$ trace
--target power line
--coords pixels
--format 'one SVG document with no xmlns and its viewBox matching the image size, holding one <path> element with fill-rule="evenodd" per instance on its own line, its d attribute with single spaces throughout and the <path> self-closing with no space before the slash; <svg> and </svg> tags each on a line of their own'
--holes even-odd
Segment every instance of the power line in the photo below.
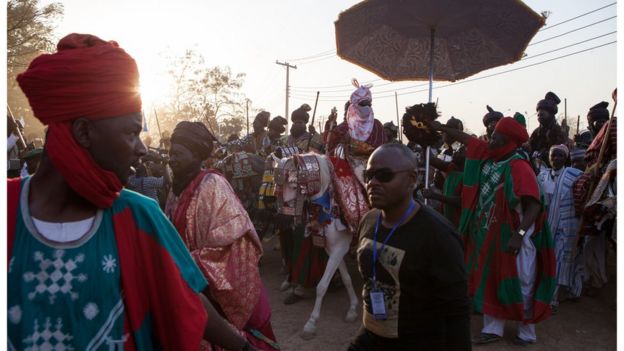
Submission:
<svg viewBox="0 0 624 351">
<path fill-rule="evenodd" d="M 530 44 L 527 46 L 530 46 L 542 43 L 553 39 L 558 38 L 577 31 L 602 23 L 617 17 L 618 16 L 613 16 L 596 22 L 594 22 L 588 25 L 571 30 L 558 35 L 541 40 Z"/>
<path fill-rule="evenodd" d="M 286 60 L 290 62 L 291 60 L 292 62 L 299 61 L 305 61 L 305 60 L 317 58 L 323 56 L 335 54 L 335 50 L 332 49 L 332 50 L 325 51 L 320 53 L 304 57 Z"/>
<path fill-rule="evenodd" d="M 532 64 L 500 72 L 495 73 L 481 77 L 477 77 L 457 82 L 450 83 L 445 85 L 437 87 L 433 89 L 438 89 L 461 84 L 474 81 L 492 77 L 524 69 L 550 62 L 582 53 L 595 49 L 607 46 L 613 44 L 618 41 L 616 40 L 610 42 L 585 49 L 550 59 L 542 61 Z M 427 91 L 428 89 L 416 91 L 403 93 L 398 95 L 407 95 L 419 92 Z M 386 97 L 392 97 L 391 96 L 383 96 Z"/>
<path fill-rule="evenodd" d="M 563 24 L 567 23 L 574 20 L 588 15 L 596 12 L 603 9 L 607 8 L 616 4 L 616 2 L 614 2 L 599 8 L 590 11 L 574 17 L 555 24 L 549 26 L 543 27 L 545 28 L 540 29 L 540 31 L 544 31 L 560 25 Z"/>
<path fill-rule="evenodd" d="M 525 57 L 520 60 L 521 61 L 534 58 L 537 57 L 561 50 L 575 46 L 591 41 L 607 36 L 612 34 L 617 33 L 617 31 L 613 31 L 608 33 L 591 38 L 565 46 L 559 48 L 536 54 Z"/>
<path fill-rule="evenodd" d="M 322 61 L 329 59 L 337 58 L 338 57 L 336 54 L 332 54 L 330 55 L 306 61 L 298 61 L 298 64 L 303 65 L 305 65 Z"/>
<path fill-rule="evenodd" d="M 457 82 L 450 83 L 445 85 L 435 87 L 432 89 L 439 89 L 452 86 L 489 78 L 500 75 L 524 69 L 536 66 L 557 60 L 572 56 L 592 50 L 611 45 L 617 42 L 617 40 L 610 42 L 574 52 L 546 60 L 520 67 L 515 68 L 500 72 L 494 73 L 487 75 L 468 79 Z M 419 89 L 421 90 L 410 91 L 399 94 L 400 96 L 414 94 L 414 93 L 425 92 L 429 89 Z M 346 97 L 341 99 L 320 99 L 320 101 L 346 101 Z M 377 96 L 376 95 L 375 99 L 380 99 L 389 98 L 394 96 L 392 93 L 391 95 Z M 304 99 L 308 99 L 311 97 L 297 96 L 293 98 Z"/>
</svg>

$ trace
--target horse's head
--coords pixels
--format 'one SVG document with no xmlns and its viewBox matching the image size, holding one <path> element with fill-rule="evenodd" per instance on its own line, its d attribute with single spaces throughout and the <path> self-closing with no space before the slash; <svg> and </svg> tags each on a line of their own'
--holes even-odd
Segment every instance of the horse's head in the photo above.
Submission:
<svg viewBox="0 0 624 351">
<path fill-rule="evenodd" d="M 331 182 L 330 167 L 330 162 L 326 157 L 312 153 L 309 154 L 295 155 L 282 159 L 279 161 L 275 171 L 275 181 L 282 200 L 286 203 L 294 200 L 300 195 L 307 198 L 315 199 L 323 195 L 328 188 Z"/>
</svg>

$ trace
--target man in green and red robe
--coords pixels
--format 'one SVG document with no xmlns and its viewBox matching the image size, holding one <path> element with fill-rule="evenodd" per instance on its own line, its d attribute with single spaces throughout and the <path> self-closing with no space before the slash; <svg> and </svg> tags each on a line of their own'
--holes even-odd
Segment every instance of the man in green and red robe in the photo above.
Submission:
<svg viewBox="0 0 624 351">
<path fill-rule="evenodd" d="M 58 42 L 57 53 L 38 56 L 17 79 L 36 117 L 49 128 L 40 167 L 32 177 L 8 180 L 7 242 L 9 263 L 7 276 L 8 342 L 10 350 L 118 350 L 197 350 L 203 338 L 233 350 L 254 349 L 245 340 L 228 327 L 208 301 L 200 295 L 207 283 L 174 228 L 153 200 L 124 188 L 132 165 L 147 152 L 139 137 L 142 127 L 141 99 L 138 88 L 139 77 L 136 63 L 115 41 L 108 42 L 92 35 L 70 34 Z"/>
<path fill-rule="evenodd" d="M 477 344 L 488 343 L 502 339 L 505 320 L 521 321 L 514 343 L 522 345 L 536 342 L 535 324 L 549 317 L 551 313 L 550 303 L 555 287 L 555 262 L 552 237 L 546 221 L 546 215 L 535 175 L 530 164 L 518 148 L 528 140 L 528 134 L 522 122 L 510 117 L 505 117 L 498 122 L 489 143 L 434 123 L 431 128 L 454 134 L 458 140 L 466 145 L 466 159 L 462 197 L 462 214 L 459 230 L 465 237 L 465 258 L 469 275 L 469 291 L 473 299 L 473 308 L 484 315 L 484 326 L 480 335 L 472 340 Z"/>
</svg>

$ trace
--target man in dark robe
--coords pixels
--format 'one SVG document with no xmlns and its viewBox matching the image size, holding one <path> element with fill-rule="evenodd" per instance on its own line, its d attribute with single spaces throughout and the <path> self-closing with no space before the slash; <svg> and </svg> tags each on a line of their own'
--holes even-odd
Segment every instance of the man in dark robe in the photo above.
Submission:
<svg viewBox="0 0 624 351">
<path fill-rule="evenodd" d="M 561 101 L 559 97 L 552 92 L 548 92 L 543 100 L 539 101 L 536 107 L 539 125 L 531 134 L 529 141 L 529 145 L 534 161 L 537 161 L 537 165 L 538 171 L 544 170 L 541 168 L 546 168 L 550 167 L 549 160 L 549 150 L 553 145 L 566 144 L 568 139 L 562 128 L 556 120 L 556 115 L 558 111 L 558 105 Z"/>
</svg>

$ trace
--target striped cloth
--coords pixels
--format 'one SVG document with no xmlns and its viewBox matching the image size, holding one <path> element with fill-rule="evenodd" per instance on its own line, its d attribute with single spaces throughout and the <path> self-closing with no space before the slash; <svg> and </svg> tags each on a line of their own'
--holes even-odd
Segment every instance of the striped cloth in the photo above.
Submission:
<svg viewBox="0 0 624 351">
<path fill-rule="evenodd" d="M 572 254 L 575 250 L 574 246 L 579 224 L 579 220 L 575 214 L 572 187 L 574 183 L 583 172 L 579 170 L 571 167 L 566 167 L 560 172 L 559 176 L 555 181 L 555 185 L 548 208 L 548 223 L 550 224 L 554 239 L 556 263 L 556 279 L 559 286 L 567 287 L 568 291 L 572 296 L 577 297 L 581 295 L 583 276 L 583 267 L 580 257 L 580 251 L 574 258 Z M 537 177 L 541 180 L 539 185 L 543 185 L 543 177 Z"/>
</svg>

